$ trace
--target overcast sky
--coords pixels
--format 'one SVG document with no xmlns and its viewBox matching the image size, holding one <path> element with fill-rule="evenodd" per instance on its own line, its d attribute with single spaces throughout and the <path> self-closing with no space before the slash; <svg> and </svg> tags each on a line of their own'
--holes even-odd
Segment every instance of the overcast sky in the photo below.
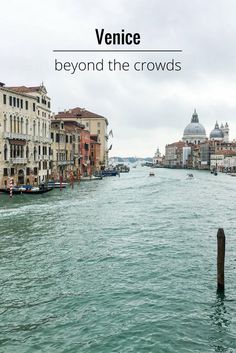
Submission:
<svg viewBox="0 0 236 353">
<path fill-rule="evenodd" d="M 29 86 L 38 85 L 43 81 L 52 100 L 52 108 L 53 112 L 78 106 L 107 117 L 109 121 L 109 129 L 113 130 L 114 138 L 108 142 L 113 144 L 111 156 L 152 156 L 158 145 L 163 153 L 165 144 L 182 139 L 184 129 L 190 120 L 195 107 L 208 135 L 216 122 L 228 122 L 230 129 L 230 139 L 236 138 L 236 49 L 235 45 L 236 31 L 236 4 L 234 0 L 128 0 L 88 0 L 84 1 L 74 0 L 42 0 L 38 2 L 30 0 L 2 0 L 0 13 L 1 33 L 0 38 L 1 50 L 0 62 L 1 72 L 0 80 L 7 85 L 24 85 Z M 110 60 L 128 61 L 131 65 L 137 61 L 155 62 L 172 60 L 181 61 L 183 70 L 177 72 L 164 72 L 152 71 L 136 72 L 132 70 L 125 72 L 110 72 L 106 70 L 99 72 L 78 72 L 73 75 L 68 72 L 55 72 L 53 63 L 56 59 L 65 62 L 98 61 L 104 58 L 104 63 Z M 93 53 L 89 54 L 79 53 L 53 53 L 53 49 L 99 49 L 94 28 L 103 28 L 109 32 L 118 32 L 122 29 L 128 32 L 138 32 L 141 36 L 141 43 L 138 49 L 182 49 L 184 53 L 127 53 Z"/>
</svg>

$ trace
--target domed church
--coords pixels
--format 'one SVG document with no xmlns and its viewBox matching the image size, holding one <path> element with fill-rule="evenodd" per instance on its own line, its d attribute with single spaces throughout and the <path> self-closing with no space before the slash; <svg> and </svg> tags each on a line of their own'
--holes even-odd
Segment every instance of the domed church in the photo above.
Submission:
<svg viewBox="0 0 236 353">
<path fill-rule="evenodd" d="M 196 109 L 195 109 L 191 119 L 190 125 L 189 123 L 184 130 L 183 136 L 182 140 L 187 143 L 189 143 L 198 144 L 207 140 L 206 132 L 204 126 L 201 124 L 199 122 L 198 113 L 197 115 Z"/>
<path fill-rule="evenodd" d="M 217 140 L 227 142 L 229 142 L 229 127 L 227 123 L 226 122 L 225 127 L 222 123 L 220 128 L 217 121 L 215 127 L 211 132 L 210 135 L 210 139 L 213 140 Z"/>
</svg>

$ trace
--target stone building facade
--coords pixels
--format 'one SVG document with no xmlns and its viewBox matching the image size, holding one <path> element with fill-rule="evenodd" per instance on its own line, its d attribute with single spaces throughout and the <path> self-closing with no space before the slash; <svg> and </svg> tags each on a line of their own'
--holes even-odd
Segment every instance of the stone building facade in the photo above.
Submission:
<svg viewBox="0 0 236 353">
<path fill-rule="evenodd" d="M 72 171 L 75 179 L 77 179 L 80 172 L 80 146 L 81 130 L 82 128 L 80 123 L 74 121 L 51 120 L 51 130 L 52 152 L 52 179 L 57 180 L 62 176 L 63 180 L 69 180 Z"/>
<path fill-rule="evenodd" d="M 0 144 L 1 148 L 0 161 L 0 187 L 9 186 L 10 177 L 13 179 L 14 185 L 31 184 L 37 184 L 46 180 L 49 176 L 51 172 L 50 158 L 51 150 L 50 127 L 51 112 L 50 108 L 51 104 L 50 99 L 47 94 L 47 91 L 43 84 L 39 86 L 33 87 L 20 86 L 14 87 L 8 87 L 1 83 L 0 86 Z"/>
<path fill-rule="evenodd" d="M 104 117 L 81 108 L 77 107 L 73 109 L 66 110 L 55 115 L 56 119 L 66 120 L 66 119 L 78 121 L 85 126 L 85 130 L 89 131 L 91 135 L 98 135 L 98 143 L 100 143 L 100 152 L 99 163 L 101 168 L 108 166 L 108 135 L 107 131 L 108 125 L 108 120 Z"/>
</svg>

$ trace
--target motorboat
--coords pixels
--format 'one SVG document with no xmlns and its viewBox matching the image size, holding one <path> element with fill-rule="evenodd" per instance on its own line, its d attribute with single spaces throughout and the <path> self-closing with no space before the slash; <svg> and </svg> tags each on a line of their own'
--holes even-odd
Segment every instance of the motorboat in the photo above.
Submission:
<svg viewBox="0 0 236 353">
<path fill-rule="evenodd" d="M 115 176 L 119 175 L 119 172 L 117 170 L 113 169 L 106 169 L 108 170 L 103 170 L 101 171 L 101 175 L 102 177 Z"/>
<path fill-rule="evenodd" d="M 52 181 L 48 182 L 47 186 L 51 188 L 66 188 L 69 184 L 65 182 L 56 181 L 54 182 L 55 181 Z"/>
<path fill-rule="evenodd" d="M 101 180 L 104 178 L 101 176 L 96 176 L 92 175 L 90 176 L 84 176 L 79 179 L 79 181 L 90 181 Z"/>
<path fill-rule="evenodd" d="M 155 176 L 155 173 L 154 172 L 150 172 L 149 175 L 150 176 Z"/>
</svg>

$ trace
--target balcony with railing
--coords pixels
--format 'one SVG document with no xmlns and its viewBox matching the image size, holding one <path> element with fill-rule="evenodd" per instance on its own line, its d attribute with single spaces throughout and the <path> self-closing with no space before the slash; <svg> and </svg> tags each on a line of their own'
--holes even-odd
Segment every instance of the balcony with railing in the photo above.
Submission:
<svg viewBox="0 0 236 353">
<path fill-rule="evenodd" d="M 27 164 L 27 160 L 28 162 L 27 158 L 23 158 L 17 157 L 15 158 L 11 158 L 10 161 L 11 164 Z"/>
<path fill-rule="evenodd" d="M 27 134 L 17 133 L 7 132 L 3 132 L 3 138 L 15 139 L 26 140 L 31 140 L 31 136 Z"/>
<path fill-rule="evenodd" d="M 60 160 L 62 161 L 58 161 L 56 162 L 58 166 L 69 165 L 74 165 L 74 160 Z"/>
<path fill-rule="evenodd" d="M 47 143 L 51 143 L 51 138 L 39 136 L 32 136 L 32 141 L 36 142 Z"/>
</svg>

